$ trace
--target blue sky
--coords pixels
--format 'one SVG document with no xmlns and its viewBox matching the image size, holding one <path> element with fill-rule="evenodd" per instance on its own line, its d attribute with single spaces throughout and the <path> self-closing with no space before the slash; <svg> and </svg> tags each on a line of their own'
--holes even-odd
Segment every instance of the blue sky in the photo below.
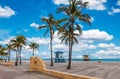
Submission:
<svg viewBox="0 0 120 79">
<path fill-rule="evenodd" d="M 0 44 L 4 44 L 8 43 L 10 39 L 17 35 L 25 35 L 28 41 L 32 41 L 37 42 L 40 46 L 39 51 L 36 51 L 36 55 L 41 57 L 42 58 L 50 58 L 49 43 L 49 35 L 48 35 L 45 37 L 43 37 L 43 34 L 45 30 L 46 29 L 40 30 L 35 29 L 40 25 L 45 24 L 41 22 L 40 18 L 44 17 L 48 17 L 48 14 L 51 13 L 54 15 L 55 19 L 60 19 L 58 18 L 66 17 L 64 14 L 60 13 L 61 14 L 56 14 L 56 9 L 61 5 L 68 5 L 68 1 L 66 0 L 11 0 L 13 1 L 7 0 L 0 0 Z M 92 22 L 92 26 L 90 28 L 88 25 L 81 22 L 79 22 L 82 27 L 83 31 L 83 35 L 82 36 L 78 38 L 79 42 L 79 44 L 76 44 L 73 48 L 73 58 L 82 58 L 82 55 L 87 54 L 92 58 L 120 58 L 120 31 L 119 33 L 120 25 L 120 0 L 82 0 L 84 1 L 88 1 L 89 3 L 88 8 L 83 11 L 83 13 L 86 13 L 90 15 L 92 19 L 91 22 Z M 58 50 L 65 51 L 64 55 L 67 59 L 68 51 L 68 46 L 60 43 L 60 41 L 59 36 L 55 35 L 58 33 L 56 32 L 54 36 L 53 45 L 53 50 L 54 52 Z M 27 45 L 25 47 L 23 50 L 22 56 L 25 58 L 29 58 L 32 54 L 32 52 Z M 13 52 L 11 52 L 13 58 L 15 55 L 15 53 Z"/>
</svg>

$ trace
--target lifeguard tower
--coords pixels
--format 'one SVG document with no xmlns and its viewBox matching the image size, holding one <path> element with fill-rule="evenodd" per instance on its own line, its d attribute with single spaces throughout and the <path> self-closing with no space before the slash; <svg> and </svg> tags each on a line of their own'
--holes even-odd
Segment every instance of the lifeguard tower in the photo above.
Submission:
<svg viewBox="0 0 120 79">
<path fill-rule="evenodd" d="M 67 61 L 63 58 L 62 54 L 63 56 L 64 52 L 58 51 L 54 52 L 55 54 L 55 63 L 65 62 Z"/>
</svg>

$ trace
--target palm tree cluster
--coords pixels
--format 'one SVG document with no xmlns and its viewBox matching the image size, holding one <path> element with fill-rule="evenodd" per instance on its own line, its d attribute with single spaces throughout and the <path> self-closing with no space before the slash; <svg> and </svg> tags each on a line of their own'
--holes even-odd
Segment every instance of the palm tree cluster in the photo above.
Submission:
<svg viewBox="0 0 120 79">
<path fill-rule="evenodd" d="M 21 59 L 22 61 L 21 56 L 21 54 L 22 48 L 26 46 L 28 42 L 25 37 L 26 36 L 20 35 L 18 36 L 17 36 L 10 40 L 10 41 L 7 45 L 6 43 L 6 47 L 2 47 L 4 46 L 0 45 L 0 56 L 3 57 L 8 57 L 8 63 L 10 60 L 10 55 L 11 51 L 15 51 L 16 53 L 15 67 L 16 66 L 18 66 L 18 62 L 21 66 L 22 62 Z M 38 44 L 34 42 L 30 42 L 30 44 L 28 44 L 30 49 L 32 49 L 33 51 L 33 57 L 34 55 L 34 50 L 36 49 L 38 49 L 39 45 Z M 4 52 L 7 51 L 9 52 Z M 2 57 L 1 59 L 3 59 Z"/>
<path fill-rule="evenodd" d="M 80 25 L 76 22 L 79 22 L 75 20 L 77 20 L 82 21 L 90 25 L 91 25 L 91 18 L 88 14 L 84 14 L 82 13 L 82 9 L 86 8 L 88 4 L 88 2 L 84 2 L 84 3 L 80 0 L 69 0 L 69 5 L 65 5 L 59 6 L 58 10 L 57 8 L 57 13 L 61 13 L 60 12 L 64 13 L 67 17 L 68 18 L 64 18 L 57 20 L 55 20 L 55 19 L 51 13 L 49 14 L 49 18 L 42 18 L 42 21 L 47 23 L 45 24 L 47 25 L 41 26 L 40 25 L 38 29 L 46 28 L 47 29 L 44 35 L 46 35 L 46 33 L 49 33 L 50 37 L 50 42 L 51 58 L 51 66 L 53 66 L 53 62 L 52 49 L 52 43 L 54 31 L 57 31 L 58 29 L 58 34 L 62 35 L 61 36 L 60 38 L 62 43 L 64 40 L 66 45 L 67 43 L 69 47 L 69 55 L 68 60 L 69 58 L 67 69 L 71 69 L 71 64 L 72 54 L 72 50 L 74 43 L 78 43 L 77 37 L 81 35 L 82 34 L 82 30 Z M 77 31 L 78 31 L 78 33 L 74 32 Z"/>
<path fill-rule="evenodd" d="M 6 48 L 1 45 L 0 46 L 0 56 L 1 56 L 0 60 L 5 60 L 5 63 L 7 58 L 8 53 L 6 52 Z"/>
<path fill-rule="evenodd" d="M 82 9 L 86 8 L 88 3 L 89 2 L 84 2 L 84 3 L 80 0 L 69 0 L 69 5 L 63 5 L 58 7 L 57 12 L 58 13 L 62 12 L 67 17 L 56 20 L 52 14 L 50 13 L 48 16 L 48 18 L 43 17 L 42 19 L 41 17 L 42 22 L 46 23 L 44 24 L 46 25 L 39 26 L 38 29 L 40 30 L 44 28 L 46 28 L 46 32 L 44 34 L 45 37 L 48 32 L 50 36 L 50 44 L 51 60 L 51 64 L 49 65 L 53 66 L 54 65 L 53 60 L 53 53 L 52 53 L 53 51 L 52 46 L 53 36 L 55 31 L 58 31 L 58 34 L 62 35 L 60 36 L 61 42 L 63 42 L 69 46 L 69 50 L 68 55 L 69 53 L 68 60 L 68 64 L 67 69 L 71 69 L 72 53 L 72 49 L 74 44 L 77 43 L 78 43 L 77 37 L 81 35 L 82 34 L 82 30 L 80 24 L 79 26 L 78 20 L 81 21 L 82 21 L 90 25 L 91 25 L 91 18 L 88 14 L 84 14 L 82 13 Z M 35 50 L 38 50 L 39 45 L 37 43 L 33 42 L 28 43 L 26 39 L 23 35 L 20 35 L 15 37 L 9 42 L 11 43 L 7 44 L 6 43 L 6 48 L 2 48 L 4 47 L 0 45 L 0 56 L 8 56 L 8 61 L 10 61 L 10 54 L 11 50 L 14 50 L 16 53 L 16 58 L 15 65 L 17 66 L 19 61 L 19 64 L 22 64 L 21 59 L 21 52 L 24 46 L 28 44 L 29 44 L 30 49 L 34 50 L 33 51 L 33 57 L 35 53 Z M 4 51 L 8 50 L 8 53 L 7 53 Z"/>
</svg>

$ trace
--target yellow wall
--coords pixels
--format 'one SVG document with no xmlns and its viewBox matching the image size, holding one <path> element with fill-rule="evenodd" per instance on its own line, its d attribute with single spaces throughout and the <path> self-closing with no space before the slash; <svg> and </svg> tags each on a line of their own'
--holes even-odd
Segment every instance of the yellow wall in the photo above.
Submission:
<svg viewBox="0 0 120 79">
<path fill-rule="evenodd" d="M 42 73 L 54 76 L 59 78 L 66 79 L 99 79 L 101 78 L 96 78 L 85 76 L 72 74 L 61 72 L 52 70 L 46 69 L 46 66 L 42 59 L 41 59 L 37 57 L 31 57 L 30 60 L 30 70 L 33 71 L 38 71 Z"/>
</svg>

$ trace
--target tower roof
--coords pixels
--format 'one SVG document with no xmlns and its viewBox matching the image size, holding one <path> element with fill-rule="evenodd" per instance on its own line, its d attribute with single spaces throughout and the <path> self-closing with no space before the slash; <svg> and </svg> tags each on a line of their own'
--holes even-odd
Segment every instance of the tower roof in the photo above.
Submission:
<svg viewBox="0 0 120 79">
<path fill-rule="evenodd" d="M 55 53 L 57 54 L 57 53 L 61 54 L 65 53 L 61 51 L 57 51 L 53 53 Z"/>
</svg>

